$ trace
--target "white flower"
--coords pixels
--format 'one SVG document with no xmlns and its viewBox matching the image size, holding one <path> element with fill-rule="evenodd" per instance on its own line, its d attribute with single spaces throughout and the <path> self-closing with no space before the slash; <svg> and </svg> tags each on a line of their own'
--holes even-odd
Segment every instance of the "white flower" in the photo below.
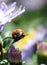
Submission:
<svg viewBox="0 0 47 65">
<path fill-rule="evenodd" d="M 11 22 L 12 19 L 16 18 L 16 17 L 24 12 L 25 12 L 25 8 L 21 7 L 23 6 L 21 4 L 20 7 L 18 9 L 17 11 L 16 9 L 17 7 L 16 2 L 12 3 L 9 8 L 5 3 L 6 2 L 2 2 L 0 6 L 0 31 L 1 33 L 3 29 L 5 24 L 8 22 Z"/>
</svg>

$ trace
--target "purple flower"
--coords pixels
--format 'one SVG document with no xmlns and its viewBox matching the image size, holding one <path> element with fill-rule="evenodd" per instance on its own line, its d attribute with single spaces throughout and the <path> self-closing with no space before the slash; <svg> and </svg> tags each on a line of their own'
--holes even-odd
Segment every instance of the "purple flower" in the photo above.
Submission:
<svg viewBox="0 0 47 65">
<path fill-rule="evenodd" d="M 24 12 L 25 12 L 25 8 L 22 8 L 21 4 L 20 7 L 17 9 L 16 2 L 12 3 L 9 8 L 8 7 L 5 2 L 1 3 L 1 5 L 0 5 L 0 32 L 2 32 L 3 29 L 4 28 L 4 26 L 7 22 L 11 22 L 12 20 L 13 19 L 15 18 Z M 17 11 L 16 11 L 17 10 Z"/>
<path fill-rule="evenodd" d="M 10 46 L 8 50 L 8 59 L 9 61 L 14 63 L 21 62 L 22 59 L 21 55 L 21 51 L 19 51 L 19 50 L 14 48 L 14 46 Z"/>
<path fill-rule="evenodd" d="M 1 26 L 0 24 L 0 32 L 2 32 L 4 28 L 4 27 L 3 23 Z"/>
</svg>

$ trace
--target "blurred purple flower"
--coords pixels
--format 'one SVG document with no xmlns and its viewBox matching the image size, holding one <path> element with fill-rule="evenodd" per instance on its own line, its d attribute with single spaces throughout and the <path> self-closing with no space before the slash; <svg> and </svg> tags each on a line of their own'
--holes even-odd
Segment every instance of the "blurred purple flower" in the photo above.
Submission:
<svg viewBox="0 0 47 65">
<path fill-rule="evenodd" d="M 3 23 L 1 26 L 0 24 L 0 32 L 2 32 L 4 28 L 4 27 Z"/>
<path fill-rule="evenodd" d="M 16 50 L 14 46 L 10 46 L 8 50 L 8 60 L 13 63 L 21 62 L 22 58 L 21 53 L 22 52 L 17 49 Z"/>
<path fill-rule="evenodd" d="M 25 12 L 25 8 L 21 7 L 23 6 L 21 4 L 20 6 L 17 10 L 17 7 L 16 2 L 12 3 L 9 8 L 3 1 L 0 6 L 0 32 L 2 32 L 5 24 L 8 22 L 9 22 L 13 21 L 11 20 L 15 18 L 24 12 Z"/>
</svg>

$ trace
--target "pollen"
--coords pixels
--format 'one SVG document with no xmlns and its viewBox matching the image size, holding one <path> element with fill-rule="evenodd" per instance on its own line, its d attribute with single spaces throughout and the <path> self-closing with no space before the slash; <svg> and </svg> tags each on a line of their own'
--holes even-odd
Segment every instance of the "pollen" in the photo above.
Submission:
<svg viewBox="0 0 47 65">
<path fill-rule="evenodd" d="M 27 45 L 28 40 L 31 40 L 29 39 L 33 40 L 35 37 L 37 33 L 35 32 L 37 31 L 33 31 L 26 36 L 17 42 L 14 43 L 14 47 L 15 45 L 17 49 L 18 47 L 21 51 L 25 45 Z"/>
</svg>

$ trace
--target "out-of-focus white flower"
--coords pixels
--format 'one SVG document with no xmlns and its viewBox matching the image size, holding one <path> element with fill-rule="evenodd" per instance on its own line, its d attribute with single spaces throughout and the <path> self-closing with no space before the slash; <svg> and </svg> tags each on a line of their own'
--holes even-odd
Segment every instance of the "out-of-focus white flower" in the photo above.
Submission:
<svg viewBox="0 0 47 65">
<path fill-rule="evenodd" d="M 22 5 L 19 6 L 19 8 L 17 9 L 17 5 L 16 5 L 16 2 L 12 3 L 9 8 L 9 7 L 5 4 L 5 2 L 2 2 L 0 6 L 0 32 L 2 32 L 3 29 L 5 24 L 8 22 L 11 22 L 12 19 L 16 18 L 18 15 L 22 14 L 23 12 L 25 12 L 25 8 L 22 7 Z M 16 9 L 17 9 L 17 10 Z"/>
</svg>

